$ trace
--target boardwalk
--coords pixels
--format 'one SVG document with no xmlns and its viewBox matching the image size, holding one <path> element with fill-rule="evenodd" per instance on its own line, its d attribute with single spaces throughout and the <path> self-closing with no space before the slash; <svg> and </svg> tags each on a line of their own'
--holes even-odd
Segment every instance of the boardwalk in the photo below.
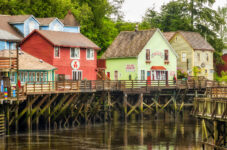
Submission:
<svg viewBox="0 0 227 150">
<path fill-rule="evenodd" d="M 47 81 L 41 82 L 28 82 L 24 84 L 20 90 L 20 100 L 25 100 L 27 95 L 51 94 L 64 93 L 79 93 L 107 91 L 120 91 L 126 93 L 149 93 L 152 91 L 164 90 L 185 89 L 205 89 L 208 87 L 212 87 L 225 86 L 220 83 L 212 81 L 206 80 L 201 81 L 189 80 L 186 81 L 182 80 L 178 80 L 175 84 L 172 79 L 167 82 L 168 81 L 157 80 L 153 81 L 139 80 L 134 81 L 132 80 L 127 80 L 111 81 L 99 80 L 93 81 L 86 80 L 82 81 L 59 81 L 51 82 Z M 10 100 L 15 100 L 16 98 L 9 97 Z M 4 99 L 3 94 L 0 99 Z"/>
</svg>

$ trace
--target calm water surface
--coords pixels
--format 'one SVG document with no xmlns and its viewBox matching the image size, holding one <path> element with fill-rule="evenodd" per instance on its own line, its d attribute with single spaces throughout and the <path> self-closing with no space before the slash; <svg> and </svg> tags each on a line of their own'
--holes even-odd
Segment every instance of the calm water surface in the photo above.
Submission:
<svg viewBox="0 0 227 150">
<path fill-rule="evenodd" d="M 71 129 L 62 130 L 42 131 L 33 131 L 33 133 L 23 133 L 15 135 L 6 136 L 6 137 L 0 140 L 0 150 L 6 150 L 10 149 L 15 150 L 60 150 L 97 150 L 114 149 L 119 150 L 123 149 L 130 150 L 188 150 L 198 150 L 202 149 L 200 142 L 201 137 L 200 122 L 188 116 L 183 119 L 164 119 L 150 120 L 146 119 L 143 121 L 130 121 L 126 123 L 96 124 L 97 125 L 82 126 Z"/>
</svg>

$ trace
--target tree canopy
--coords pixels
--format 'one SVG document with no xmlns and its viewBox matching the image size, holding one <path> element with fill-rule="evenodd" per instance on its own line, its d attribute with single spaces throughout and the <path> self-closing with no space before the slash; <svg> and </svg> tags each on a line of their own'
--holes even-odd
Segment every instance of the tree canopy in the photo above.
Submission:
<svg viewBox="0 0 227 150">
<path fill-rule="evenodd" d="M 127 30 L 134 30 L 136 25 L 138 24 L 140 29 L 159 28 L 163 31 L 178 31 L 176 30 L 195 31 L 203 35 L 216 50 L 214 55 L 217 63 L 221 63 L 221 53 L 224 45 L 218 34 L 220 30 L 226 22 L 220 12 L 218 13 L 210 8 L 205 4 L 209 3 L 211 6 L 216 0 L 178 0 L 172 1 L 162 6 L 161 12 L 158 12 L 153 9 L 148 9 L 141 23 L 128 22 L 122 21 L 123 14 L 120 10 L 122 4 L 125 0 L 0 0 L 0 14 L 18 15 L 21 14 L 32 14 L 36 17 L 57 17 L 61 19 L 64 18 L 69 9 L 73 13 L 81 25 L 81 32 L 102 48 L 98 55 L 101 55 L 105 51 L 119 33 L 120 31 Z"/>
</svg>

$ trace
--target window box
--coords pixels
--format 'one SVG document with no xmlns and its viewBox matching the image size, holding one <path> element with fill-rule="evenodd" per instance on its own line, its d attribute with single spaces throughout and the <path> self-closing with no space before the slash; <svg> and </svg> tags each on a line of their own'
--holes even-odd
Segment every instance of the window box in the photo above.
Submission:
<svg viewBox="0 0 227 150">
<path fill-rule="evenodd" d="M 149 64 L 152 62 L 150 60 L 146 60 L 146 63 Z"/>
<path fill-rule="evenodd" d="M 164 64 L 168 64 L 167 65 L 170 63 L 168 62 L 170 61 L 166 60 L 165 59 Z"/>
</svg>

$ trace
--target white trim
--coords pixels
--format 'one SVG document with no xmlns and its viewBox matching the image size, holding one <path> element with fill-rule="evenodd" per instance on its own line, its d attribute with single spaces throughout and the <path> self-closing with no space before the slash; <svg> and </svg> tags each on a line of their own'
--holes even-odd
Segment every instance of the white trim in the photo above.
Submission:
<svg viewBox="0 0 227 150">
<path fill-rule="evenodd" d="M 72 70 L 72 81 L 73 79 L 73 73 L 76 72 L 81 72 L 81 80 L 83 80 L 83 70 Z"/>
<path fill-rule="evenodd" d="M 60 58 L 60 47 L 58 46 L 54 46 L 54 58 Z M 59 49 L 59 57 L 55 57 L 55 47 L 58 47 Z"/>
<path fill-rule="evenodd" d="M 175 50 L 174 49 L 169 42 L 165 37 L 160 30 L 160 29 L 155 30 L 158 31 L 161 35 L 165 41 L 170 47 L 171 51 L 174 53 L 177 58 L 179 57 Z"/>
<path fill-rule="evenodd" d="M 86 56 L 86 60 L 94 60 L 94 59 L 95 55 L 94 57 L 95 53 L 94 49 L 86 49 Z M 88 50 L 92 51 L 91 50 L 93 51 L 93 57 L 92 58 L 88 58 L 87 55 L 88 57 Z"/>
<path fill-rule="evenodd" d="M 70 59 L 80 59 L 80 53 L 81 49 L 79 48 L 70 48 Z M 79 57 L 71 57 L 71 49 L 75 49 L 73 50 L 78 49 L 79 51 Z"/>
</svg>

